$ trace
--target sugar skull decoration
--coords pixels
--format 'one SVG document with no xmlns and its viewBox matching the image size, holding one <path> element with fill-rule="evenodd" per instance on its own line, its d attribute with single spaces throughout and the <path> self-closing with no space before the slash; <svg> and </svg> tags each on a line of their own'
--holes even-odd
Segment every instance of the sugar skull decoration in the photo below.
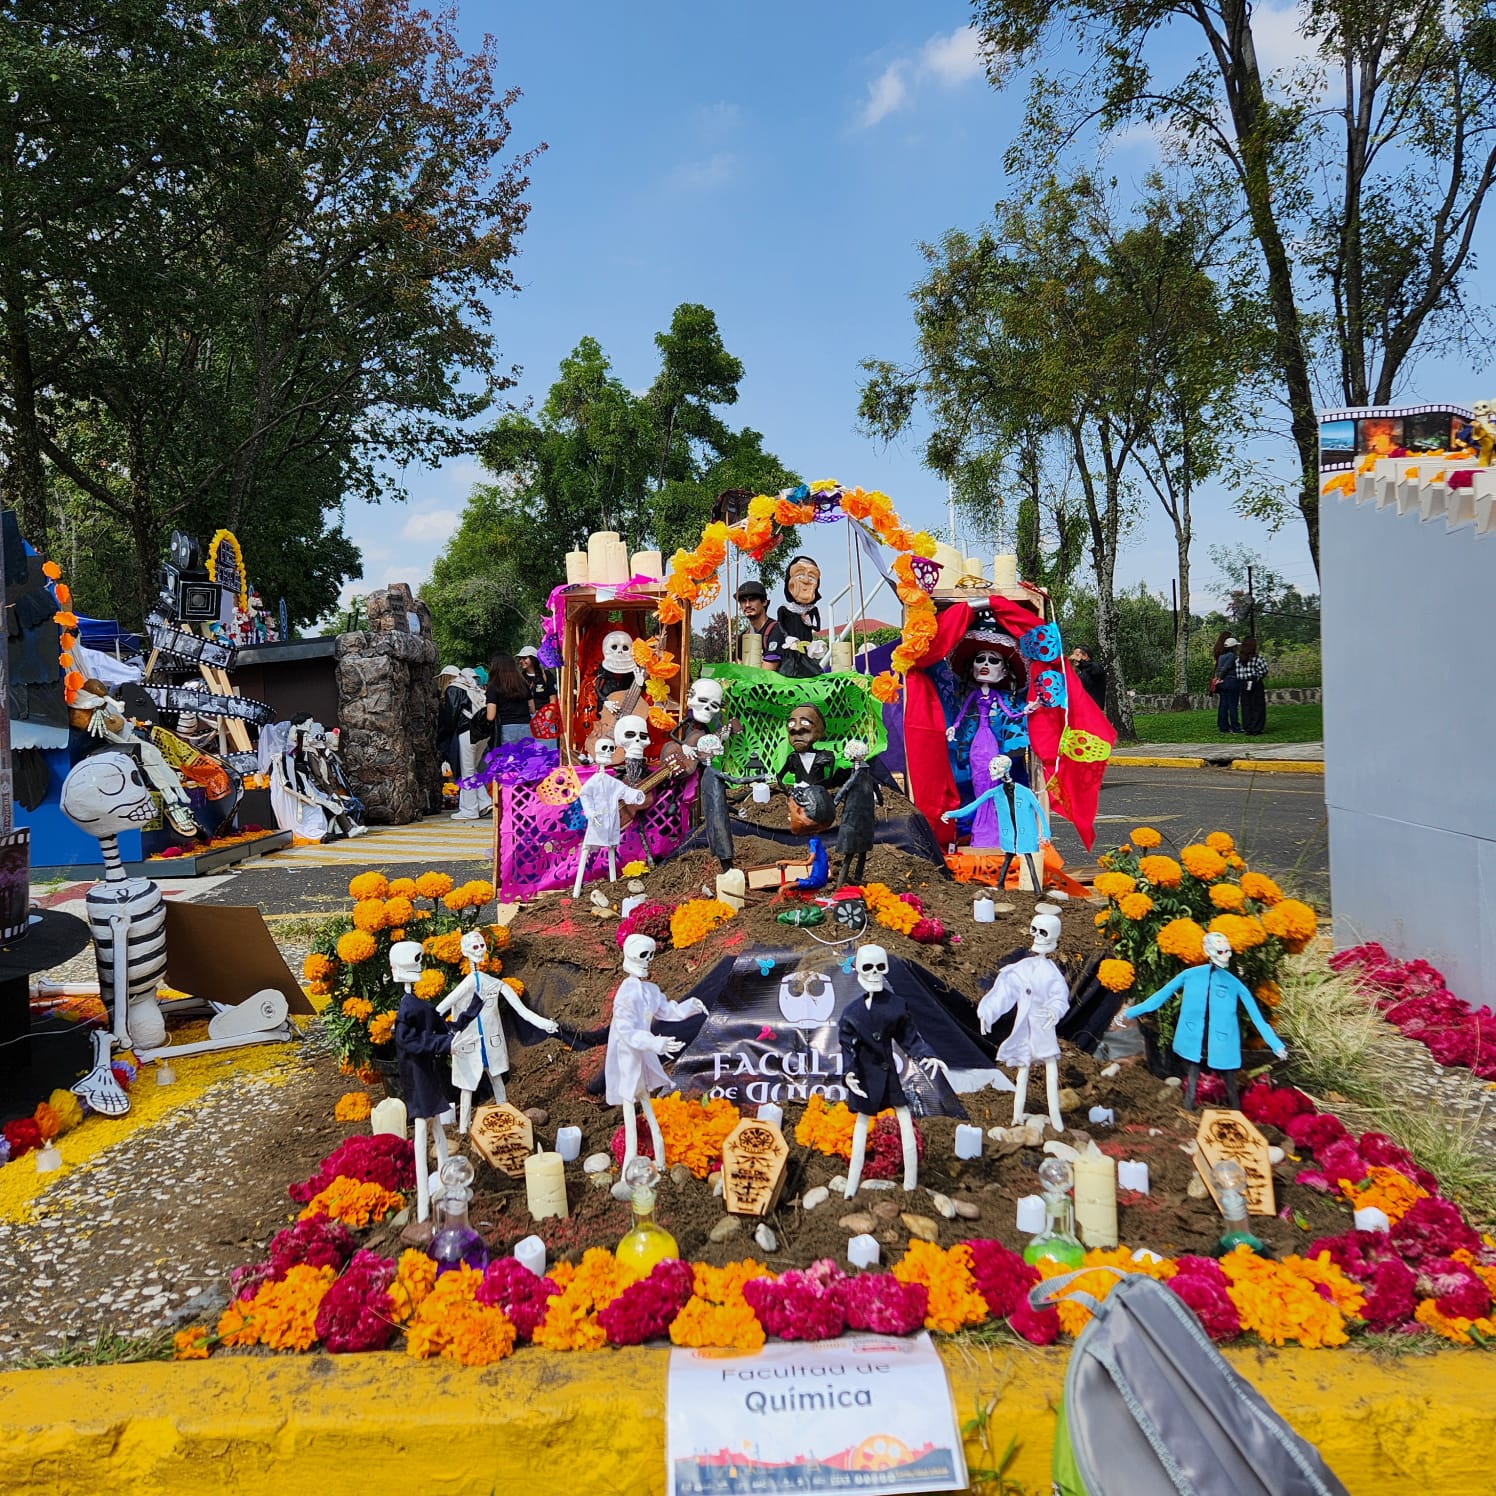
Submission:
<svg viewBox="0 0 1496 1496">
<path fill-rule="evenodd" d="M 611 630 L 603 639 L 600 665 L 603 671 L 620 679 L 632 677 L 636 669 L 633 653 L 633 637 L 624 630 Z"/>
<path fill-rule="evenodd" d="M 1018 641 L 1019 651 L 1025 659 L 1033 662 L 1046 663 L 1060 659 L 1061 643 L 1058 627 L 1052 623 L 1044 623 L 1027 630 Z"/>
</svg>

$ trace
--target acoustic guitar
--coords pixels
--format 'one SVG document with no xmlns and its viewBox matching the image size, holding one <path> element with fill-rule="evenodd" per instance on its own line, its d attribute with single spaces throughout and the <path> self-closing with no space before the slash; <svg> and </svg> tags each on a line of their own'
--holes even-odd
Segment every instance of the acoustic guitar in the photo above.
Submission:
<svg viewBox="0 0 1496 1496">
<path fill-rule="evenodd" d="M 643 697 L 646 675 L 639 669 L 632 686 L 624 690 L 611 692 L 600 701 L 596 719 L 584 742 L 584 751 L 589 760 L 595 760 L 596 743 L 603 738 L 612 738 L 617 723 L 622 717 L 639 714 L 637 710 Z"/>
<path fill-rule="evenodd" d="M 648 774 L 633 787 L 646 793 L 646 800 L 641 804 L 633 805 L 624 803 L 620 807 L 620 824 L 626 828 L 639 815 L 650 809 L 654 802 L 653 790 L 660 784 L 681 774 L 689 765 L 682 761 L 672 760 L 661 763 L 657 769 Z"/>
</svg>

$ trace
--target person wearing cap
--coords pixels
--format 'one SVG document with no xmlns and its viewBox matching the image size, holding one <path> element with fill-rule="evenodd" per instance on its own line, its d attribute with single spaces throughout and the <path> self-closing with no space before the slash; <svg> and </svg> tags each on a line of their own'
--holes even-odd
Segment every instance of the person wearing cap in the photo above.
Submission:
<svg viewBox="0 0 1496 1496">
<path fill-rule="evenodd" d="M 533 646 L 524 646 L 518 650 L 515 656 L 516 664 L 528 690 L 532 716 L 546 706 L 554 699 L 555 691 L 546 672 L 539 662 L 539 651 Z"/>
<path fill-rule="evenodd" d="M 1241 683 L 1237 674 L 1237 653 L 1241 643 L 1235 636 L 1224 633 L 1218 638 L 1213 650 L 1215 661 L 1211 690 L 1218 696 L 1218 732 L 1224 735 L 1238 734 L 1243 731 L 1239 718 Z"/>
<path fill-rule="evenodd" d="M 749 579 L 740 585 L 736 593 L 738 608 L 749 629 L 762 640 L 763 669 L 778 672 L 786 646 L 782 628 L 769 616 L 767 591 L 761 581 Z"/>
</svg>

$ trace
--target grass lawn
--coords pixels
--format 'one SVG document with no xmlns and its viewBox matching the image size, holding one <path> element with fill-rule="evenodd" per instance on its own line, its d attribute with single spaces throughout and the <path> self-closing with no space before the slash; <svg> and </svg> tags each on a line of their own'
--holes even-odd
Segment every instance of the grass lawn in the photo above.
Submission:
<svg viewBox="0 0 1496 1496">
<path fill-rule="evenodd" d="M 1216 730 L 1216 711 L 1208 710 L 1135 715 L 1137 740 L 1146 743 L 1206 743 L 1225 740 Z M 1266 730 L 1262 735 L 1241 740 L 1245 743 L 1284 743 L 1318 741 L 1323 737 L 1322 705 L 1315 703 L 1296 703 L 1283 705 L 1268 704 Z"/>
</svg>

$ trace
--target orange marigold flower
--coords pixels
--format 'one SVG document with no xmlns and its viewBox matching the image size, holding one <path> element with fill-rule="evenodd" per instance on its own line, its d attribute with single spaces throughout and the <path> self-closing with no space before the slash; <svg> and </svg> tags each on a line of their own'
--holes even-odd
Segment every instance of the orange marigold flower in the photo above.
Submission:
<svg viewBox="0 0 1496 1496">
<path fill-rule="evenodd" d="M 1108 898 L 1117 898 L 1135 891 L 1137 885 L 1135 879 L 1125 873 L 1108 871 L 1096 876 L 1093 886 L 1097 892 Z"/>
<path fill-rule="evenodd" d="M 1140 849 L 1145 851 L 1161 844 L 1162 838 L 1161 834 L 1153 827 L 1141 826 L 1133 829 L 1130 834 L 1130 839 L 1133 845 Z"/>
<path fill-rule="evenodd" d="M 414 917 L 415 911 L 413 903 L 409 897 L 401 895 L 390 897 L 383 907 L 385 920 L 387 927 L 397 927 L 407 925 Z"/>
<path fill-rule="evenodd" d="M 210 1352 L 208 1343 L 209 1333 L 206 1327 L 198 1326 L 177 1332 L 173 1338 L 173 1360 L 208 1359 Z"/>
<path fill-rule="evenodd" d="M 372 1045 L 379 1046 L 392 1042 L 396 1015 L 393 1011 L 376 1014 L 371 1020 L 368 1027 L 369 1040 Z"/>
<path fill-rule="evenodd" d="M 1231 945 L 1233 952 L 1238 953 L 1255 948 L 1265 942 L 1267 934 L 1261 921 L 1251 916 L 1224 913 L 1213 918 L 1209 926 L 1209 933 L 1224 935 Z"/>
<path fill-rule="evenodd" d="M 342 1095 L 335 1104 L 334 1120 L 340 1122 L 358 1122 L 367 1120 L 371 1113 L 371 1104 L 369 1096 L 363 1092 L 350 1092 Z"/>
<path fill-rule="evenodd" d="M 427 872 L 420 875 L 416 880 L 416 888 L 419 896 L 426 899 L 440 899 L 453 888 L 453 880 L 445 873 Z"/>
<path fill-rule="evenodd" d="M 336 949 L 339 959 L 348 964 L 355 965 L 367 960 L 373 956 L 377 948 L 376 943 L 371 935 L 362 931 L 356 930 L 343 934 L 338 940 Z"/>
<path fill-rule="evenodd" d="M 1181 883 L 1183 874 L 1180 864 L 1170 857 L 1163 855 L 1151 855 L 1141 858 L 1139 865 L 1139 870 L 1143 878 L 1149 883 L 1157 887 L 1168 888 L 1177 888 Z"/>
<path fill-rule="evenodd" d="M 1125 894 L 1118 902 L 1118 908 L 1125 918 L 1131 921 L 1138 921 L 1143 919 L 1153 910 L 1154 904 L 1150 896 L 1140 892 Z"/>
<path fill-rule="evenodd" d="M 470 880 L 464 886 L 469 895 L 470 907 L 479 908 L 491 901 L 494 897 L 495 893 L 494 885 L 486 880 Z"/>
<path fill-rule="evenodd" d="M 1212 886 L 1209 891 L 1211 902 L 1216 908 L 1230 912 L 1238 911 L 1244 906 L 1245 896 L 1240 885 L 1229 883 L 1219 883 Z"/>
<path fill-rule="evenodd" d="M 346 999 L 341 1005 L 341 1010 L 343 1014 L 358 1021 L 364 1021 L 372 1015 L 373 1009 L 372 1003 L 365 999 L 357 996 Z"/>
<path fill-rule="evenodd" d="M 385 897 L 388 890 L 388 884 L 383 874 L 374 871 L 370 871 L 355 876 L 350 882 L 348 889 L 350 897 L 356 900 L 381 899 Z"/>
<path fill-rule="evenodd" d="M 924 1283 L 929 1292 L 925 1328 L 950 1334 L 966 1325 L 977 1324 L 988 1318 L 989 1310 L 972 1274 L 970 1248 L 960 1244 L 946 1251 L 931 1242 L 915 1239 L 910 1241 L 904 1256 L 893 1269 L 893 1276 L 903 1283 Z"/>
<path fill-rule="evenodd" d="M 735 912 L 731 905 L 717 899 L 691 899 L 680 904 L 671 915 L 670 923 L 672 944 L 675 949 L 683 949 L 700 942 L 715 928 L 734 916 Z"/>
<path fill-rule="evenodd" d="M 1223 831 L 1214 831 L 1206 836 L 1205 841 L 1206 845 L 1224 857 L 1234 851 L 1235 847 L 1234 840 L 1230 834 Z"/>
<path fill-rule="evenodd" d="M 1124 960 L 1108 958 L 1100 962 L 1097 972 L 1097 979 L 1104 988 L 1115 993 L 1125 992 L 1133 986 L 1135 979 L 1135 970 L 1132 964 Z"/>
<path fill-rule="evenodd" d="M 1245 871 L 1240 876 L 1239 883 L 1245 897 L 1266 905 L 1274 905 L 1282 899 L 1282 891 L 1272 878 L 1260 873 Z"/>
<path fill-rule="evenodd" d="M 353 909 L 352 918 L 355 929 L 371 934 L 375 933 L 384 928 L 387 922 L 384 903 L 377 899 L 369 899 L 358 902 Z"/>
<path fill-rule="evenodd" d="M 440 970 L 429 969 L 424 971 L 413 985 L 414 995 L 424 1000 L 432 1000 L 441 995 L 446 986 L 444 974 Z"/>
<path fill-rule="evenodd" d="M 459 887 L 453 889 L 443 896 L 442 903 L 448 911 L 456 913 L 468 907 L 471 901 L 471 896 L 465 887 Z"/>
<path fill-rule="evenodd" d="M 310 981 L 326 981 L 336 970 L 335 964 L 327 955 L 317 952 L 311 952 L 303 960 L 303 977 Z"/>
<path fill-rule="evenodd" d="M 1267 981 L 1258 985 L 1254 990 L 1254 995 L 1260 1003 L 1269 1008 L 1276 1008 L 1281 1002 L 1281 991 L 1277 983 L 1273 981 Z"/>
<path fill-rule="evenodd" d="M 321 1214 L 358 1230 L 373 1224 L 403 1208 L 405 1197 L 374 1182 L 364 1182 L 338 1174 L 329 1185 L 310 1200 L 298 1216 L 302 1221 Z"/>
<path fill-rule="evenodd" d="M 405 877 L 400 877 L 389 881 L 386 892 L 388 897 L 401 897 L 409 899 L 414 898 L 417 892 L 415 879 Z"/>
<path fill-rule="evenodd" d="M 1311 907 L 1298 900 L 1285 898 L 1263 912 L 1262 922 L 1267 932 L 1281 940 L 1290 952 L 1301 950 L 1317 931 L 1317 917 Z"/>
<path fill-rule="evenodd" d="M 1397 1170 L 1386 1166 L 1371 1166 L 1365 1180 L 1357 1181 L 1342 1179 L 1336 1181 L 1342 1194 L 1357 1210 L 1374 1206 L 1384 1212 L 1391 1223 L 1396 1224 L 1419 1200 L 1428 1196 L 1428 1192 Z"/>
<path fill-rule="evenodd" d="M 1206 844 L 1191 844 L 1181 849 L 1180 860 L 1189 874 L 1202 882 L 1210 882 L 1224 875 L 1227 869 L 1226 860 L 1221 854 Z"/>
<path fill-rule="evenodd" d="M 871 693 L 875 699 L 881 703 L 888 704 L 898 700 L 900 689 L 898 677 L 891 671 L 885 670 L 873 679 Z"/>
<path fill-rule="evenodd" d="M 436 1262 L 425 1253 L 411 1248 L 402 1253 L 398 1263 L 396 1277 L 389 1290 L 392 1317 L 397 1324 L 406 1323 L 431 1290 L 436 1280 Z"/>
<path fill-rule="evenodd" d="M 1205 932 L 1195 920 L 1186 918 L 1177 918 L 1164 923 L 1155 938 L 1159 951 L 1191 966 L 1204 962 L 1203 939 Z"/>
</svg>

